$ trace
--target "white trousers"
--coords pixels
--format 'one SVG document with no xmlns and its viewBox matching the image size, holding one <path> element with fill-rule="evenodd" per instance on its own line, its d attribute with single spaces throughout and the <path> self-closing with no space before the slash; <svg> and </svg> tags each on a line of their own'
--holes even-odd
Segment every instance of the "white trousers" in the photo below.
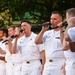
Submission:
<svg viewBox="0 0 75 75">
<path fill-rule="evenodd" d="M 68 61 L 67 60 L 65 69 L 66 71 L 66 75 L 75 75 L 75 61 Z"/>
<path fill-rule="evenodd" d="M 28 70 L 22 71 L 21 75 L 41 75 L 40 72 L 40 70 L 38 69 L 34 69 L 36 70 Z"/>
<path fill-rule="evenodd" d="M 40 68 L 41 70 L 41 64 L 40 60 L 35 60 L 37 61 L 30 61 L 30 63 L 26 63 L 25 60 L 22 65 L 22 70 L 21 75 L 41 75 Z"/>
<path fill-rule="evenodd" d="M 6 75 L 14 75 L 13 70 L 13 66 L 12 62 L 7 62 L 6 65 Z"/>
<path fill-rule="evenodd" d="M 6 75 L 6 65 L 5 61 L 0 60 L 0 75 Z"/>
<path fill-rule="evenodd" d="M 14 63 L 13 65 L 13 69 L 14 75 L 21 75 L 22 65 L 22 63 Z"/>
<path fill-rule="evenodd" d="M 44 70 L 43 75 L 64 75 L 61 70 L 50 70 L 48 71 L 49 70 L 45 71 Z"/>
<path fill-rule="evenodd" d="M 62 60 L 58 60 L 60 61 L 56 61 L 50 62 L 51 61 L 46 61 L 44 68 L 43 75 L 64 75 L 61 69 L 64 64 L 64 61 Z"/>
</svg>

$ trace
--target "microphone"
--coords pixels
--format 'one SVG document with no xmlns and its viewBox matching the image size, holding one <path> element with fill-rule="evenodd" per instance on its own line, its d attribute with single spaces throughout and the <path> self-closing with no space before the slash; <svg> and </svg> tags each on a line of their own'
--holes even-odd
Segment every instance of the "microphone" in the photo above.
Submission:
<svg viewBox="0 0 75 75">
<path fill-rule="evenodd" d="M 12 35 L 11 38 L 14 38 L 18 35 Z M 5 40 L 1 43 L 4 43 L 8 41 L 9 40 Z"/>
<path fill-rule="evenodd" d="M 13 35 L 9 38 L 13 38 L 12 39 L 16 37 L 18 35 Z M 1 43 L 4 43 L 8 41 L 9 40 L 6 40 Z M 23 32 L 22 28 L 19 32 L 23 33 L 21 32 Z"/>
<path fill-rule="evenodd" d="M 60 28 L 68 25 L 68 23 L 66 21 L 62 23 L 62 26 L 58 27 L 60 26 L 56 26 L 51 29 L 53 29 Z"/>
<path fill-rule="evenodd" d="M 63 22 L 61 27 L 66 26 L 68 26 L 68 24 L 66 20 L 65 22 Z"/>
<path fill-rule="evenodd" d="M 23 31 L 21 28 L 20 32 L 22 33 Z"/>
<path fill-rule="evenodd" d="M 45 23 L 43 24 L 37 24 L 40 26 L 45 26 L 50 25 L 51 27 L 51 23 Z"/>
<path fill-rule="evenodd" d="M 4 43 L 8 41 L 9 40 L 6 40 L 1 43 Z"/>
<path fill-rule="evenodd" d="M 54 29 L 59 28 L 59 26 L 56 26 L 51 29 Z"/>
</svg>

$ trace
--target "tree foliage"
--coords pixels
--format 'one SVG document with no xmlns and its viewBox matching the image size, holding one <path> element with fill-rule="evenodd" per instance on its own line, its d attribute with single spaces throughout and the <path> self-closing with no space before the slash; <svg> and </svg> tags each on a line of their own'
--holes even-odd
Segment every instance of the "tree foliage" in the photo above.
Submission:
<svg viewBox="0 0 75 75">
<path fill-rule="evenodd" d="M 2 27 L 6 27 L 6 29 L 8 25 L 9 27 L 12 23 L 12 21 L 11 14 L 9 14 L 9 10 L 6 10 L 0 13 L 0 29 Z"/>
<path fill-rule="evenodd" d="M 52 11 L 56 10 L 60 11 L 63 15 L 64 17 L 65 15 L 66 8 L 67 9 L 73 7 L 75 7 L 75 0 L 1 0 L 0 3 L 0 13 L 5 12 L 5 10 L 9 10 L 9 12 L 12 16 L 12 19 L 15 20 L 20 20 L 25 18 L 26 19 L 32 19 L 30 18 L 35 19 L 37 19 L 39 23 L 40 22 L 49 21 L 49 17 L 50 17 Z M 27 16 L 29 17 L 25 17 L 26 14 L 24 14 L 28 12 L 30 16 L 31 17 Z"/>
</svg>

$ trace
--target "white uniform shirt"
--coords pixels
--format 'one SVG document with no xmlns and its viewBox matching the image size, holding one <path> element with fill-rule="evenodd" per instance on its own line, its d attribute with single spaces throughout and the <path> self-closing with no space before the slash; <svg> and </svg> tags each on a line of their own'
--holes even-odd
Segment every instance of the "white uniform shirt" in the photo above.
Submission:
<svg viewBox="0 0 75 75">
<path fill-rule="evenodd" d="M 3 41 L 0 42 L 0 46 L 5 52 L 6 50 L 6 54 L 2 56 L 5 56 L 5 60 L 8 61 L 13 61 L 11 60 L 12 58 L 11 53 L 10 53 L 5 44 L 6 43 L 2 43 Z"/>
<path fill-rule="evenodd" d="M 43 36 L 43 39 L 42 39 L 45 45 L 45 51 L 46 49 L 45 53 L 46 51 L 46 57 L 47 59 L 52 58 L 61 58 L 59 57 L 63 58 L 64 56 L 64 52 L 63 52 L 61 43 L 60 38 L 60 31 L 49 30 L 45 32 Z"/>
<path fill-rule="evenodd" d="M 14 63 L 18 63 L 22 62 L 22 56 L 20 52 L 20 50 L 17 51 L 19 52 L 12 54 L 12 62 Z M 14 43 L 15 39 L 12 41 L 12 45 Z"/>
<path fill-rule="evenodd" d="M 72 41 L 73 42 L 75 42 L 75 27 L 70 28 L 68 30 L 68 34 L 70 38 Z"/>
<path fill-rule="evenodd" d="M 5 60 L 8 62 L 12 62 L 12 55 L 8 49 L 6 47 L 6 53 Z"/>
<path fill-rule="evenodd" d="M 35 39 L 35 38 L 37 35 L 36 34 L 32 32 L 30 36 L 31 37 L 24 37 L 26 36 L 21 37 L 18 41 L 18 50 L 22 50 L 21 51 L 23 58 L 23 60 L 35 60 L 40 59 L 40 52 L 44 50 L 44 46 L 42 45 L 37 45 L 34 43 Z"/>
</svg>

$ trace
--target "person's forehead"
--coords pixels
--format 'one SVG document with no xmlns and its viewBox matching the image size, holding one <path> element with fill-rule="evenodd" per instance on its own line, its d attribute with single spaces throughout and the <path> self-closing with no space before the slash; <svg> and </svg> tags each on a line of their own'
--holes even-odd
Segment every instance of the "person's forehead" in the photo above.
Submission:
<svg viewBox="0 0 75 75">
<path fill-rule="evenodd" d="M 9 28 L 7 29 L 9 30 L 14 29 L 11 27 Z"/>
<path fill-rule="evenodd" d="M 30 25 L 26 22 L 22 22 L 21 25 L 21 26 L 24 25 Z"/>
<path fill-rule="evenodd" d="M 54 18 L 60 17 L 59 14 L 52 14 L 51 17 L 56 17 Z"/>
<path fill-rule="evenodd" d="M 13 28 L 9 28 L 8 31 L 14 31 Z"/>
</svg>

